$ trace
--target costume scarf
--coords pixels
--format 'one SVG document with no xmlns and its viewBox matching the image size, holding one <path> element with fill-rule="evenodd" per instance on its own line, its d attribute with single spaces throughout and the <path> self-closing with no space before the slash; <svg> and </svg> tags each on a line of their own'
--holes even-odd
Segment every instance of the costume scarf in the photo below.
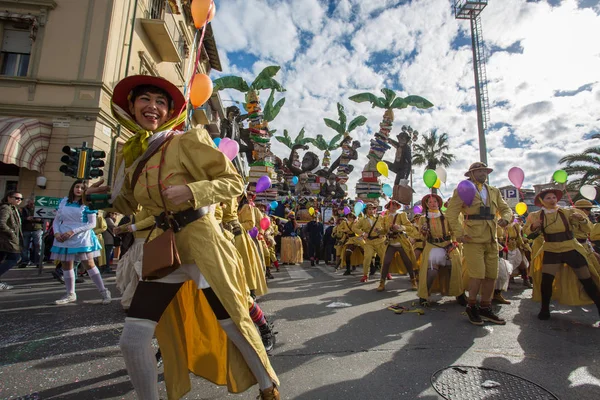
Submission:
<svg viewBox="0 0 600 400">
<path fill-rule="evenodd" d="M 127 140 L 123 147 L 123 155 L 126 169 L 132 165 L 134 161 L 146 151 L 148 147 L 148 139 L 152 136 L 154 132 L 143 129 L 133 118 L 131 115 L 111 101 L 111 107 L 114 115 L 121 125 L 135 134 Z M 172 118 L 156 129 L 156 132 L 168 130 L 185 122 L 187 113 L 184 109 L 180 114 Z"/>
</svg>

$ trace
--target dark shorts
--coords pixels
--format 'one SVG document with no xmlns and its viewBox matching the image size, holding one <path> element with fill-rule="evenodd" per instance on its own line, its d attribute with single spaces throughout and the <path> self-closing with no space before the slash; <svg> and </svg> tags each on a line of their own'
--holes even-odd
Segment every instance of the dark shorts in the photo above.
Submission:
<svg viewBox="0 0 600 400">
<path fill-rule="evenodd" d="M 588 265 L 587 261 L 585 257 L 575 250 L 559 253 L 549 252 L 545 251 L 543 257 L 543 264 L 566 264 L 573 268 L 578 268 L 583 267 Z"/>
</svg>

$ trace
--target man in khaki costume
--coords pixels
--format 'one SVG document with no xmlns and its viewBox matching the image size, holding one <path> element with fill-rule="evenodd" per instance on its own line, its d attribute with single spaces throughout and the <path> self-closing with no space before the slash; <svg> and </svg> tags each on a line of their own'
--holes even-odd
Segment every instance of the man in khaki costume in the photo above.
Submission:
<svg viewBox="0 0 600 400">
<path fill-rule="evenodd" d="M 386 237 L 383 233 L 382 228 L 383 219 L 375 215 L 376 207 L 374 204 L 368 203 L 366 207 L 366 216 L 360 220 L 353 228 L 354 233 L 362 237 L 365 241 L 363 248 L 364 252 L 363 269 L 363 277 L 361 278 L 361 282 L 368 282 L 368 275 L 372 260 L 375 254 L 379 255 L 381 261 L 384 259 L 387 246 L 386 243 Z"/>
<path fill-rule="evenodd" d="M 465 175 L 475 185 L 477 190 L 472 204 L 468 207 L 459 196 L 457 189 L 450 200 L 446 214 L 449 223 L 459 242 L 463 243 L 464 260 L 469 276 L 469 283 L 468 287 L 469 295 L 466 311 L 471 323 L 475 325 L 483 325 L 483 320 L 502 325 L 507 323 L 492 312 L 491 300 L 498 271 L 499 256 L 496 232 L 497 226 L 506 227 L 512 216 L 511 210 L 502 197 L 499 190 L 485 183 L 489 174 L 493 171 L 480 161 L 472 164 Z M 480 307 L 477 306 L 477 295 L 481 289 Z M 464 219 L 464 223 L 459 222 L 459 216 L 462 212 Z M 500 214 L 500 220 L 496 219 L 496 214 Z"/>
</svg>

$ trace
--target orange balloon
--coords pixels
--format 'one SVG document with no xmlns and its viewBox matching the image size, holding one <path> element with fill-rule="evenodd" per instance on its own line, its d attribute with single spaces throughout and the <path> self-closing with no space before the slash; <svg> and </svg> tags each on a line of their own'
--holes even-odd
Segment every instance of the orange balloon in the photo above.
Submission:
<svg viewBox="0 0 600 400">
<path fill-rule="evenodd" d="M 208 75 L 204 74 L 195 74 L 191 87 L 190 94 L 190 101 L 194 107 L 199 107 L 203 105 L 211 96 L 213 92 L 213 85 L 212 81 Z"/>
<path fill-rule="evenodd" d="M 194 22 L 195 27 L 198 29 L 202 28 L 206 23 L 211 21 L 214 17 L 216 12 L 216 8 L 215 4 L 213 0 L 193 0 L 191 6 L 191 11 Z"/>
</svg>

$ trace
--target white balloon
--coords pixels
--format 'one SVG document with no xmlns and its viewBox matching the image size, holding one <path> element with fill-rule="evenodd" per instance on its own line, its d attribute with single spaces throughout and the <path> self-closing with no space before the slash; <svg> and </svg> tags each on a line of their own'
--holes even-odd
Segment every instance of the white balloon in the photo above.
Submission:
<svg viewBox="0 0 600 400">
<path fill-rule="evenodd" d="M 597 194 L 596 189 L 594 186 L 590 185 L 584 185 L 580 188 L 580 192 L 583 197 L 589 200 L 593 200 L 595 199 Z"/>
<path fill-rule="evenodd" d="M 442 167 L 438 167 L 435 171 L 438 177 L 442 183 L 446 183 L 447 178 L 447 174 L 446 170 Z"/>
</svg>

